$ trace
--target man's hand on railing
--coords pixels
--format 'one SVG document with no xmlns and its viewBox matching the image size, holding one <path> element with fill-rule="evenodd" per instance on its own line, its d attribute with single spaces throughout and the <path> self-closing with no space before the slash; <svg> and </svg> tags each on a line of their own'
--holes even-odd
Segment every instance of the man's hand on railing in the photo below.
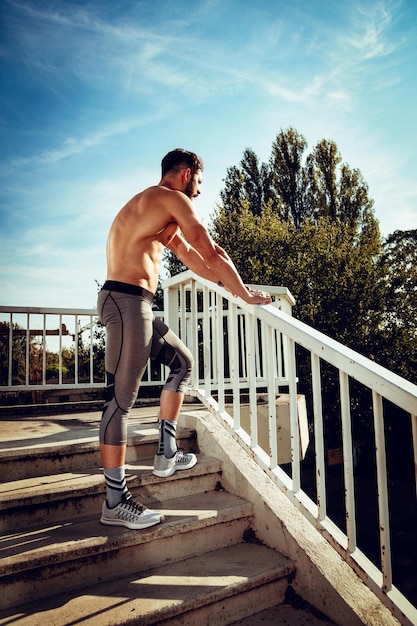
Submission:
<svg viewBox="0 0 417 626">
<path fill-rule="evenodd" d="M 247 290 L 247 297 L 242 298 L 246 302 L 250 304 L 270 304 L 272 301 L 270 294 L 264 291 L 251 289 L 249 286 L 245 285 L 245 289 Z M 219 280 L 217 284 L 236 297 L 238 296 L 235 294 L 220 281 Z"/>
<path fill-rule="evenodd" d="M 269 304 L 273 301 L 269 293 L 261 290 L 254 290 L 246 286 L 248 293 L 248 298 L 245 298 L 245 301 L 250 304 L 263 304 L 261 305 Z"/>
</svg>

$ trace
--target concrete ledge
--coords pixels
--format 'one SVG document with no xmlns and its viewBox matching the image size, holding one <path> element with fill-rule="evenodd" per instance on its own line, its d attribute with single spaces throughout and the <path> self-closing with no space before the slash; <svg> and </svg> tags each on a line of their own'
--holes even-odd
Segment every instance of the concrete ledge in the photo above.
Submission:
<svg viewBox="0 0 417 626">
<path fill-rule="evenodd" d="M 220 425 L 214 416 L 207 410 L 190 410 L 182 414 L 182 425 L 196 428 L 201 452 L 218 457 L 223 463 L 223 482 L 225 489 L 250 501 L 254 507 L 254 528 L 258 538 L 268 546 L 277 550 L 292 560 L 296 566 L 296 575 L 291 585 L 300 596 L 340 626 L 399 626 L 399 622 L 363 582 L 337 552 L 305 518 L 302 514 L 244 451 L 230 433 Z"/>
</svg>

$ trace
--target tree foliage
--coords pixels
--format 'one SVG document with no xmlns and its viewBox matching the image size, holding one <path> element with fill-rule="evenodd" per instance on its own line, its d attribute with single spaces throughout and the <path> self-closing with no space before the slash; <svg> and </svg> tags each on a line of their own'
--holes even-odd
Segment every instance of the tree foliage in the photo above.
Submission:
<svg viewBox="0 0 417 626">
<path fill-rule="evenodd" d="M 305 137 L 292 128 L 279 132 L 272 146 L 271 154 L 268 164 L 262 163 L 252 149 L 245 149 L 240 165 L 229 167 L 226 174 L 224 190 L 220 192 L 221 206 L 225 213 L 239 212 L 244 205 L 253 215 L 260 215 L 268 205 L 283 222 L 289 221 L 299 228 L 306 218 L 315 222 L 323 217 L 338 218 L 357 226 L 365 212 L 372 210 L 373 202 L 368 196 L 368 188 L 359 170 L 350 168 L 348 164 L 344 163 L 335 142 L 323 139 L 306 155 L 307 143 Z"/>
<path fill-rule="evenodd" d="M 279 216 L 286 221 L 290 219 L 298 227 L 306 217 L 310 217 L 310 210 L 306 195 L 307 187 L 307 170 L 303 163 L 304 152 L 307 146 L 305 138 L 292 128 L 280 133 L 273 144 L 269 165 L 273 194 L 272 205 Z"/>
<path fill-rule="evenodd" d="M 272 196 L 272 181 L 270 172 L 266 164 L 260 162 L 254 151 L 250 149 L 245 149 L 244 154 L 239 167 L 233 166 L 227 169 L 226 177 L 224 181 L 225 185 L 224 189 L 220 193 L 224 208 L 229 212 L 238 211 L 243 204 L 249 203 L 251 212 L 256 215 L 260 215 Z"/>
<path fill-rule="evenodd" d="M 416 320 L 417 302 L 417 229 L 404 231 L 396 231 L 387 238 L 381 264 L 385 275 L 385 307 L 384 324 L 381 330 L 381 353 L 384 365 L 417 383 L 417 324 Z"/>
<path fill-rule="evenodd" d="M 219 207 L 213 221 L 212 230 L 214 238 L 223 246 L 228 249 L 239 272 L 245 282 L 287 286 L 296 298 L 295 316 L 312 326 L 356 349 L 372 353 L 371 329 L 376 330 L 381 321 L 381 268 L 373 261 L 380 251 L 379 232 L 373 219 L 369 215 L 360 232 L 353 232 L 338 218 L 322 217 L 315 223 L 306 219 L 298 229 L 291 221 L 283 222 L 270 208 L 266 208 L 260 216 L 254 216 L 246 206 L 238 212 L 226 213 Z M 233 240 L 232 250 L 230 244 Z"/>
<path fill-rule="evenodd" d="M 186 267 L 167 247 L 164 251 L 163 258 L 164 264 L 170 276 L 174 276 L 186 270 Z M 159 283 L 157 288 L 161 290 L 162 301 L 163 303 L 163 298 L 162 289 Z M 163 311 L 163 305 L 161 309 Z"/>
<path fill-rule="evenodd" d="M 250 151 L 246 150 L 239 168 L 229 168 L 221 203 L 213 218 L 211 228 L 214 239 L 228 250 L 244 280 L 251 283 L 276 284 L 287 286 L 296 298 L 295 315 L 310 325 L 360 351 L 372 356 L 373 338 L 382 320 L 382 266 L 377 262 L 383 249 L 378 225 L 373 212 L 373 202 L 368 196 L 368 189 L 359 170 L 351 168 L 344 163 L 335 143 L 327 140 L 320 141 L 309 154 L 305 154 L 307 143 L 302 135 L 291 128 L 279 133 L 273 144 L 268 167 L 259 164 L 259 160 L 252 155 L 250 160 L 257 168 L 248 169 Z M 261 210 L 259 210 L 259 192 L 250 197 L 249 190 L 255 188 L 250 179 L 257 171 L 263 185 L 269 183 L 269 189 L 263 189 Z"/>
</svg>

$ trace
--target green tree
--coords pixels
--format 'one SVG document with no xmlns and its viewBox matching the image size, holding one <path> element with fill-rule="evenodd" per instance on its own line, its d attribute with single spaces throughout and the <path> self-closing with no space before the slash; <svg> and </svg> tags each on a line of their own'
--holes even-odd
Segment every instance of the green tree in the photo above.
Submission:
<svg viewBox="0 0 417 626">
<path fill-rule="evenodd" d="M 382 269 L 376 261 L 381 250 L 379 230 L 376 222 L 371 213 L 367 213 L 362 222 L 360 231 L 349 228 L 338 218 L 322 217 L 315 223 L 306 219 L 298 229 L 292 222 L 283 222 L 269 207 L 259 216 L 253 215 L 246 205 L 240 211 L 229 214 L 219 207 L 214 216 L 211 231 L 214 239 L 221 245 L 228 249 L 239 272 L 245 282 L 281 285 L 288 287 L 296 299 L 294 315 L 310 325 L 356 349 L 370 353 L 375 333 L 381 321 L 381 300 L 384 292 L 381 287 Z"/>
<path fill-rule="evenodd" d="M 340 207 L 342 198 L 338 193 L 337 176 L 337 169 L 341 162 L 341 157 L 334 142 L 323 139 L 315 147 L 307 160 L 307 186 L 308 190 L 307 194 L 311 210 L 316 219 L 323 217 L 329 217 L 334 220 L 343 213 L 343 207 Z"/>
<path fill-rule="evenodd" d="M 323 139 L 315 147 L 307 159 L 305 183 L 307 187 L 304 196 L 309 208 L 305 216 L 313 215 L 316 220 L 326 216 L 332 219 L 339 218 L 353 227 L 361 228 L 361 219 L 373 208 L 373 200 L 368 197 L 368 187 L 358 169 L 351 169 L 347 164 L 342 162 L 342 158 L 334 142 Z"/>
<path fill-rule="evenodd" d="M 348 164 L 342 162 L 342 158 L 335 142 L 323 138 L 308 155 L 306 138 L 291 127 L 286 130 L 281 130 L 272 144 L 271 154 L 268 164 L 262 163 L 252 149 L 246 148 L 239 166 L 228 167 L 224 188 L 220 194 L 222 208 L 228 213 L 239 212 L 244 205 L 255 215 L 260 215 L 268 205 L 284 221 L 292 221 L 297 228 L 307 219 L 316 221 L 323 217 L 334 219 L 339 218 L 359 227 L 363 214 L 372 208 L 373 202 L 368 195 L 368 187 L 358 169 L 351 169 Z"/>
<path fill-rule="evenodd" d="M 170 251 L 169 249 L 165 249 L 163 255 L 163 261 L 166 268 L 168 272 L 169 276 L 174 276 L 186 270 L 186 266 L 177 258 L 175 254 Z M 163 294 L 162 289 L 160 283 L 159 284 L 161 302 L 163 302 Z M 163 307 L 160 309 L 163 310 Z"/>
<path fill-rule="evenodd" d="M 413 382 L 417 382 L 417 320 L 416 314 L 417 308 L 417 229 L 412 230 L 396 231 L 387 238 L 381 264 L 385 277 L 384 323 L 381 330 L 380 347 L 381 357 L 385 365 Z"/>
<path fill-rule="evenodd" d="M 272 206 L 283 221 L 292 220 L 296 226 L 300 225 L 305 218 L 310 217 L 310 210 L 306 198 L 307 174 L 303 164 L 304 154 L 307 144 L 305 138 L 294 129 L 290 128 L 285 131 L 281 131 L 277 136 L 272 146 L 271 156 L 269 162 L 271 186 L 273 191 L 272 196 Z"/>
<path fill-rule="evenodd" d="M 241 209 L 229 213 L 222 207 L 217 207 L 214 213 L 210 230 L 214 240 L 228 251 L 245 283 L 282 284 L 275 282 L 283 269 L 282 259 L 287 256 L 291 239 L 294 229 L 291 224 L 281 221 L 271 207 L 266 207 L 260 215 L 254 215 L 249 207 L 248 201 L 242 203 Z"/>
<path fill-rule="evenodd" d="M 224 180 L 224 188 L 220 194 L 223 206 L 227 212 L 239 211 L 243 204 L 249 203 L 251 212 L 258 216 L 268 204 L 273 197 L 272 181 L 269 168 L 265 163 L 261 163 L 258 157 L 252 149 L 246 149 L 241 160 L 239 167 L 233 166 L 227 169 L 226 177 Z"/>
</svg>

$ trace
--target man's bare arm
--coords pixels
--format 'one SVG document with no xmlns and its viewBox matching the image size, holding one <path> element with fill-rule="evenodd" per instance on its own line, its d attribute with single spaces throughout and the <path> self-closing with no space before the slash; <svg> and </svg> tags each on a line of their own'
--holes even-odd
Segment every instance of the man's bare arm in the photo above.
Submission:
<svg viewBox="0 0 417 626">
<path fill-rule="evenodd" d="M 212 243 L 214 249 L 211 258 L 221 257 L 220 265 L 220 269 L 223 270 L 220 274 L 207 264 L 200 252 L 196 249 L 178 233 L 172 239 L 167 246 L 181 261 L 185 265 L 191 270 L 200 276 L 215 283 L 221 284 L 229 291 L 235 295 L 240 297 L 247 302 L 254 304 L 266 304 L 272 301 L 270 296 L 264 292 L 258 291 L 253 291 L 244 285 L 233 263 L 227 253 L 219 246 L 213 242 Z M 231 275 L 231 279 L 227 275 L 227 274 Z"/>
<path fill-rule="evenodd" d="M 184 239 L 180 234 L 176 234 L 166 246 L 166 247 L 170 249 L 185 266 L 203 278 L 218 283 L 219 279 L 212 270 L 208 267 L 203 258 L 196 249 Z"/>
<path fill-rule="evenodd" d="M 170 215 L 170 222 L 177 224 L 182 235 L 182 239 L 175 239 L 174 247 L 172 247 L 173 237 L 168 241 L 163 241 L 164 245 L 168 245 L 176 254 L 186 255 L 179 259 L 191 269 L 190 262 L 197 264 L 200 269 L 200 274 L 195 264 L 193 271 L 214 282 L 221 282 L 227 290 L 251 304 L 267 304 L 271 302 L 269 294 L 259 291 L 253 291 L 245 286 L 233 263 L 227 253 L 214 242 L 207 230 L 199 219 L 192 202 L 185 194 L 175 191 L 169 191 L 169 202 L 165 205 Z M 198 258 L 195 253 L 202 259 L 204 266 Z"/>
</svg>

